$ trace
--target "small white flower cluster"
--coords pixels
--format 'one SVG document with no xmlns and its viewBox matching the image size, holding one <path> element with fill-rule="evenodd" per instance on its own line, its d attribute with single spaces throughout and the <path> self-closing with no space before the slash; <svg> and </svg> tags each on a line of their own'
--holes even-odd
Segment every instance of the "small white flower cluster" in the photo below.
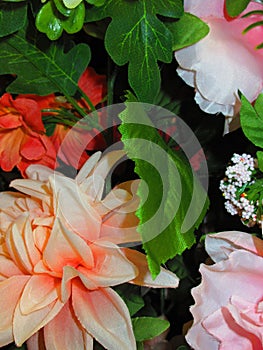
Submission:
<svg viewBox="0 0 263 350">
<path fill-rule="evenodd" d="M 254 202 L 246 198 L 246 193 L 241 190 L 246 185 L 251 184 L 255 181 L 252 178 L 253 171 L 255 170 L 254 161 L 253 157 L 248 154 L 234 154 L 231 159 L 232 164 L 228 166 L 225 173 L 226 176 L 227 177 L 220 181 L 220 188 L 226 200 L 225 205 L 226 210 L 232 215 L 240 215 L 243 223 L 249 226 L 253 226 L 257 220 L 257 214 L 256 216 L 257 206 Z"/>
</svg>

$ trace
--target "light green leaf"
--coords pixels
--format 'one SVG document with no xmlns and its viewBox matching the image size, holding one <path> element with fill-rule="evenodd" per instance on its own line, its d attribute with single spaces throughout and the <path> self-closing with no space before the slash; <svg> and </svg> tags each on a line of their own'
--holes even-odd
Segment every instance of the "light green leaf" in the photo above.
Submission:
<svg viewBox="0 0 263 350">
<path fill-rule="evenodd" d="M 263 132 L 263 94 L 260 94 L 257 99 L 255 103 L 254 108 L 244 95 L 241 96 L 241 100 L 242 106 L 241 104 L 240 114 L 241 126 L 244 133 L 247 138 L 254 144 L 259 147 L 263 148 L 263 136 L 262 138 Z"/>
<path fill-rule="evenodd" d="M 228 13 L 231 17 L 235 17 L 237 16 L 245 10 L 248 5 L 250 1 L 251 0 L 226 0 L 226 8 Z"/>
<path fill-rule="evenodd" d="M 119 127 L 124 145 L 129 158 L 135 162 L 135 171 L 143 181 L 139 187 L 138 194 L 142 202 L 136 213 L 140 220 L 138 231 L 142 235 L 143 247 L 146 252 L 149 268 L 154 279 L 160 271 L 160 265 L 191 247 L 195 242 L 194 228 L 198 227 L 208 207 L 208 200 L 206 194 L 192 170 L 186 157 L 180 152 L 175 152 L 167 146 L 151 122 L 146 112 L 147 105 L 131 101 L 136 101 L 131 94 L 126 102 L 126 109 L 119 116 L 123 124 Z M 159 111 L 161 107 L 155 106 Z"/>
<path fill-rule="evenodd" d="M 95 7 L 87 11 L 86 22 L 96 21 L 109 16 L 112 20 L 107 29 L 105 37 L 105 46 L 107 51 L 115 63 L 120 66 L 129 63 L 128 73 L 128 77 L 130 85 L 135 92 L 140 101 L 147 102 L 152 102 L 158 93 L 160 88 L 160 71 L 158 65 L 158 60 L 167 63 L 172 62 L 172 35 L 165 25 L 156 15 L 168 16 L 174 18 L 180 17 L 183 13 L 182 0 L 138 0 L 134 1 L 120 0 L 108 0 L 103 7 L 95 8 Z"/>
<path fill-rule="evenodd" d="M 169 29 L 173 36 L 173 44 L 172 46 L 173 50 L 178 50 L 185 47 L 193 44 L 197 42 L 206 36 L 209 32 L 209 26 L 199 18 L 189 13 L 185 13 L 178 21 L 174 22 L 170 22 L 166 23 L 167 28 Z"/>
<path fill-rule="evenodd" d="M 149 317 L 139 317 L 132 319 L 133 330 L 135 336 L 136 342 L 140 342 L 151 339 L 159 335 L 168 329 L 170 325 L 168 321 L 159 318 Z"/>
<path fill-rule="evenodd" d="M 0 5 L 0 37 L 3 37 L 13 33 L 17 31 L 22 28 L 25 24 L 27 16 L 27 3 L 23 2 L 24 3 L 8 3 L 2 2 Z"/>
<path fill-rule="evenodd" d="M 63 31 L 63 29 L 61 21 L 55 14 L 56 9 L 54 8 L 54 4 L 50 1 L 46 3 L 45 3 L 39 11 L 36 18 L 36 26 L 38 30 L 42 33 L 45 33 L 50 40 L 57 40 L 61 35 Z"/>
<path fill-rule="evenodd" d="M 36 27 L 41 33 L 45 33 L 50 40 L 57 40 L 61 35 L 64 29 L 67 33 L 72 34 L 78 32 L 82 29 L 84 21 L 85 15 L 85 8 L 84 3 L 80 3 L 76 8 L 72 9 L 63 16 L 63 15 L 57 11 L 63 11 L 62 5 L 57 9 L 58 3 L 50 1 L 45 3 L 39 11 L 36 18 Z M 64 9 L 68 10 L 67 8 Z"/>
<path fill-rule="evenodd" d="M 46 95 L 53 92 L 60 92 L 64 94 L 73 96 L 78 88 L 78 82 L 79 78 L 89 63 L 90 57 L 90 50 L 88 45 L 84 44 L 77 45 L 65 54 L 62 46 L 58 43 L 46 43 L 42 36 L 41 40 L 37 37 L 33 37 L 31 41 L 23 29 L 18 32 L 0 41 L 0 74 L 14 74 L 18 77 L 8 86 L 7 91 L 13 93 L 29 93 L 42 95 Z M 41 43 L 45 49 L 41 50 L 36 43 Z M 29 35 L 33 33 L 31 28 Z"/>
</svg>

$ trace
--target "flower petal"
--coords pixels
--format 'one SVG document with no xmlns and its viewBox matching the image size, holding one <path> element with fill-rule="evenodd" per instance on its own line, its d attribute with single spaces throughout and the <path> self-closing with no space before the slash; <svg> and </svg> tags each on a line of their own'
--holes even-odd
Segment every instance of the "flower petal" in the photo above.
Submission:
<svg viewBox="0 0 263 350">
<path fill-rule="evenodd" d="M 55 318 L 45 326 L 44 331 L 45 345 L 48 350 L 74 349 L 78 350 L 85 349 L 93 349 L 93 342 L 92 337 L 88 334 L 86 334 L 84 339 L 84 332 L 87 333 L 85 329 L 83 329 L 81 325 L 78 321 L 72 309 L 67 302 Z"/>
<path fill-rule="evenodd" d="M 25 287 L 22 295 L 20 301 L 20 309 L 22 314 L 28 314 L 43 308 L 49 305 L 58 298 L 58 282 L 55 278 L 45 275 L 32 275 Z"/>
<path fill-rule="evenodd" d="M 126 248 L 121 248 L 127 258 L 138 268 L 139 272 L 135 279 L 129 282 L 139 285 L 156 288 L 174 288 L 178 287 L 179 283 L 179 278 L 175 274 L 168 270 L 161 268 L 161 271 L 157 277 L 153 280 L 151 274 L 149 270 L 147 261 L 145 255 L 135 250 Z"/>
<path fill-rule="evenodd" d="M 15 276 L 0 282 L 0 308 L 1 312 L 0 323 L 0 345 L 1 347 L 10 343 L 14 341 L 13 334 L 13 327 L 12 323 L 13 319 L 13 314 L 18 301 L 22 293 L 24 287 L 30 277 L 31 276 Z"/>
<path fill-rule="evenodd" d="M 98 241 L 90 245 L 94 258 L 95 266 L 91 269 L 86 269 L 79 266 L 78 270 L 90 280 L 98 287 L 105 287 L 112 286 L 124 283 L 129 281 L 137 275 L 138 271 L 136 267 L 132 262 L 128 260 L 119 247 L 115 245 L 107 242 Z"/>
<path fill-rule="evenodd" d="M 26 315 L 22 314 L 20 307 L 20 302 L 16 307 L 13 320 L 13 330 L 15 342 L 17 346 L 21 346 L 26 340 L 43 327 L 55 317 L 60 311 L 64 305 L 64 304 L 57 300 L 53 302 L 47 306 L 43 308 Z"/>
<path fill-rule="evenodd" d="M 67 265 L 71 265 L 73 266 L 78 265 L 80 261 L 90 269 L 94 264 L 93 257 L 91 250 L 86 242 L 79 236 L 68 229 L 63 225 L 59 219 L 55 220 L 53 228 L 51 232 L 50 237 L 46 246 L 43 253 L 43 258 L 45 262 L 51 270 L 62 273 L 63 267 Z"/>
<path fill-rule="evenodd" d="M 84 328 L 100 343 L 106 348 L 110 350 L 136 350 L 136 344 L 132 328 L 129 312 L 126 305 L 119 295 L 110 288 L 105 288 L 92 291 L 88 291 L 79 283 L 74 282 L 72 286 L 72 291 L 73 309 L 78 319 Z"/>
<path fill-rule="evenodd" d="M 260 256 L 263 256 L 263 241 L 260 239 L 252 235 L 249 235 L 246 233 L 238 231 L 225 231 L 215 234 L 208 234 L 206 237 L 205 244 L 206 250 L 210 256 L 214 260 L 212 261 L 218 262 L 222 260 L 226 260 L 233 251 L 240 249 L 244 249 L 252 252 Z"/>
</svg>

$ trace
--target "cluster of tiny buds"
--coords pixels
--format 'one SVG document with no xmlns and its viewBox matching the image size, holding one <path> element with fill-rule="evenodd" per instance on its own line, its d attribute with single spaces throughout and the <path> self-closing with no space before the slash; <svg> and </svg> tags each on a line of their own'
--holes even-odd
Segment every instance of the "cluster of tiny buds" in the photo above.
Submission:
<svg viewBox="0 0 263 350">
<path fill-rule="evenodd" d="M 246 194 L 241 190 L 244 185 L 251 184 L 255 181 L 252 178 L 253 171 L 255 170 L 255 165 L 254 158 L 248 154 L 244 154 L 240 155 L 235 153 L 231 159 L 231 165 L 228 166 L 225 173 L 226 177 L 220 181 L 220 188 L 226 200 L 225 205 L 226 210 L 232 215 L 239 215 L 243 223 L 249 226 L 253 226 L 257 221 L 257 217 L 256 213 L 257 209 L 257 205 L 253 201 L 246 198 Z"/>
</svg>

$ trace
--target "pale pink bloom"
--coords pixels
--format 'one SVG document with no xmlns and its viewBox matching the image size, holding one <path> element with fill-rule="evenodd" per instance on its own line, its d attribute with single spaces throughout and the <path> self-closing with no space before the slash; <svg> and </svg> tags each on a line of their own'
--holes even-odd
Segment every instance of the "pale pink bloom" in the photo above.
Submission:
<svg viewBox="0 0 263 350">
<path fill-rule="evenodd" d="M 251 24 L 255 22 L 263 20 L 263 15 L 254 15 L 247 18 L 241 18 L 242 15 L 253 10 L 263 10 L 262 4 L 251 2 L 245 11 L 238 17 L 231 19 L 227 16 L 224 10 L 224 0 L 185 0 L 185 11 L 197 16 L 207 23 L 210 29 L 209 34 L 197 43 L 182 49 L 175 52 L 175 57 L 179 64 L 178 73 L 187 84 L 195 87 L 195 100 L 203 111 L 213 114 L 220 112 L 227 116 L 232 116 L 238 112 L 239 106 L 239 102 L 238 91 L 245 95 L 249 101 L 253 102 L 262 90 L 263 84 L 263 53 L 262 49 L 257 50 L 256 46 L 262 43 L 263 35 L 263 27 L 259 26 L 251 30 L 246 34 L 242 34 L 243 30 Z"/>
<path fill-rule="evenodd" d="M 209 266 L 202 264 L 200 270 L 202 277 L 202 283 L 191 291 L 196 303 L 190 309 L 194 317 L 194 321 L 193 325 L 187 333 L 186 338 L 191 347 L 196 350 L 202 350 L 206 349 L 213 350 L 227 350 L 231 349 L 240 350 L 263 350 L 263 342 L 263 241 L 260 239 L 248 233 L 233 231 L 207 235 L 205 243 L 207 252 L 216 263 Z"/>
<path fill-rule="evenodd" d="M 78 350 L 93 349 L 93 337 L 107 349 L 114 350 L 124 349 L 128 350 L 137 349 L 129 313 L 126 305 L 121 298 L 111 287 L 128 282 L 150 287 L 178 287 L 178 279 L 172 272 L 163 269 L 154 281 L 151 277 L 145 255 L 133 249 L 118 247 L 118 243 L 138 242 L 140 238 L 136 230 L 138 219 L 133 215 L 138 205 L 138 199 L 134 193 L 138 181 L 131 181 L 117 186 L 105 196 L 103 192 L 106 176 L 117 161 L 123 155 L 123 151 L 114 151 L 102 157 L 100 152 L 94 154 L 85 164 L 76 177 L 72 179 L 41 165 L 30 166 L 27 170 L 28 179 L 14 180 L 11 185 L 20 192 L 0 192 L 0 348 L 14 341 L 19 346 L 26 342 L 29 350 L 41 350 L 44 345 L 46 350 Z"/>
</svg>

